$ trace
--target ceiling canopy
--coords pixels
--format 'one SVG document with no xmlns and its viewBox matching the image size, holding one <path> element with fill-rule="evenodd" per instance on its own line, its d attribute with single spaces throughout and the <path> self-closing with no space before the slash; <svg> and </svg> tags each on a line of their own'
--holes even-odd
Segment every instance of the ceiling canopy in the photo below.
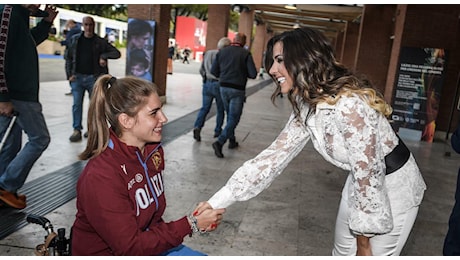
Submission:
<svg viewBox="0 0 460 260">
<path fill-rule="evenodd" d="M 339 32 L 344 30 L 347 22 L 355 22 L 359 23 L 362 13 L 363 6 L 355 4 L 346 5 L 342 4 L 246 4 L 232 4 L 232 11 L 244 12 L 250 10 L 254 11 L 255 20 L 258 24 L 263 23 L 267 25 L 267 29 L 276 33 L 280 33 L 287 30 L 304 26 L 315 28 L 321 31 L 328 37 L 335 38 Z"/>
</svg>

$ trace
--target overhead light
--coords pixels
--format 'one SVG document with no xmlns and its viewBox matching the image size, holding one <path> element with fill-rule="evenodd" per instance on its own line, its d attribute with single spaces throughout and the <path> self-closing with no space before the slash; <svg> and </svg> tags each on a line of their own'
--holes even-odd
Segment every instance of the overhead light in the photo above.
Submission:
<svg viewBox="0 0 460 260">
<path fill-rule="evenodd" d="M 296 10 L 297 9 L 296 4 L 286 4 L 284 7 L 284 8 L 292 10 Z"/>
<path fill-rule="evenodd" d="M 300 24 L 299 23 L 295 23 L 293 26 L 294 29 L 300 28 Z"/>
<path fill-rule="evenodd" d="M 250 10 L 248 6 L 247 5 L 239 4 L 234 4 L 231 6 L 231 10 L 235 12 L 241 13 L 244 12 L 248 12 Z"/>
<path fill-rule="evenodd" d="M 235 12 L 240 12 L 241 10 L 241 6 L 237 4 L 233 4 L 235 5 L 232 5 L 232 10 Z"/>
</svg>

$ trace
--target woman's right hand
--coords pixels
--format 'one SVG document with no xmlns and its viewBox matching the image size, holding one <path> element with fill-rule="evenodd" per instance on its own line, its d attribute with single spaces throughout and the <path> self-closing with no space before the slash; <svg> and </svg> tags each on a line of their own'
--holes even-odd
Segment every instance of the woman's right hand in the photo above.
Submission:
<svg viewBox="0 0 460 260">
<path fill-rule="evenodd" d="M 194 216 L 200 215 L 204 210 L 209 209 L 213 209 L 211 205 L 206 201 L 202 202 L 200 202 L 195 209 L 193 213 Z"/>
</svg>

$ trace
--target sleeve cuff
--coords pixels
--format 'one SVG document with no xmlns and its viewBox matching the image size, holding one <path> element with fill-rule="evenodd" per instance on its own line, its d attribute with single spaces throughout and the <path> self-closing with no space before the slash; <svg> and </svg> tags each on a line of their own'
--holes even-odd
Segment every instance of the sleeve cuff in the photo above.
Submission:
<svg viewBox="0 0 460 260">
<path fill-rule="evenodd" d="M 222 208 L 226 208 L 235 202 L 237 201 L 233 199 L 233 196 L 231 192 L 227 187 L 228 186 L 224 186 L 208 200 L 208 202 L 212 207 L 214 209 Z"/>
</svg>

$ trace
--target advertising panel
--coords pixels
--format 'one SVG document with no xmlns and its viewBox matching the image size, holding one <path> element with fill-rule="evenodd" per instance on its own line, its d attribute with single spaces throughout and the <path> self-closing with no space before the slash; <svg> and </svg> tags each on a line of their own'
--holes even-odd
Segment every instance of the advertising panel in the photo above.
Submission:
<svg viewBox="0 0 460 260">
<path fill-rule="evenodd" d="M 144 20 L 132 18 L 128 18 L 127 34 L 126 63 L 126 75 L 133 75 L 147 80 L 153 83 L 153 61 L 154 53 L 155 31 L 155 21 L 151 20 Z"/>
<path fill-rule="evenodd" d="M 421 140 L 429 142 L 433 141 L 435 129 L 435 122 L 438 112 L 441 90 L 443 84 L 445 65 L 446 53 L 444 49 L 434 48 L 425 48 L 403 47 L 401 51 L 399 63 L 399 71 L 397 77 L 392 107 L 393 107 L 393 113 L 391 117 L 393 127 L 402 138 L 413 140 Z"/>
</svg>

